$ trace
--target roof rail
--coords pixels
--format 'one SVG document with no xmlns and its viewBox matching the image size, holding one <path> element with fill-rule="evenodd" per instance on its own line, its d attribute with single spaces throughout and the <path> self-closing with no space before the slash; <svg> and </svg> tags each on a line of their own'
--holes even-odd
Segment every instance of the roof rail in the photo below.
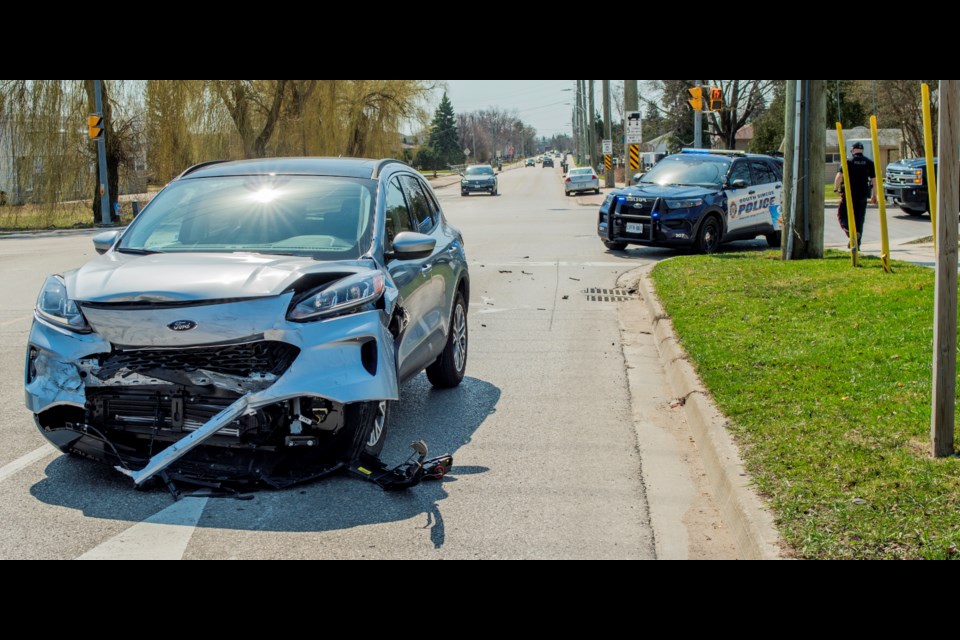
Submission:
<svg viewBox="0 0 960 640">
<path fill-rule="evenodd" d="M 400 160 L 394 159 L 380 159 L 375 166 L 371 174 L 371 179 L 375 179 L 379 177 L 380 173 L 386 168 L 386 166 L 392 163 L 397 163 L 403 166 L 409 167 L 410 165 Z"/>
<path fill-rule="evenodd" d="M 200 163 L 194 165 L 188 168 L 178 175 L 175 179 L 181 178 L 201 168 L 211 165 L 219 163 L 227 162 L 227 160 L 219 159 L 221 160 L 213 160 Z"/>
<path fill-rule="evenodd" d="M 713 149 L 696 148 L 684 148 L 680 150 L 681 153 L 700 154 L 711 154 L 730 155 L 745 156 L 746 152 L 739 150 Z"/>
</svg>

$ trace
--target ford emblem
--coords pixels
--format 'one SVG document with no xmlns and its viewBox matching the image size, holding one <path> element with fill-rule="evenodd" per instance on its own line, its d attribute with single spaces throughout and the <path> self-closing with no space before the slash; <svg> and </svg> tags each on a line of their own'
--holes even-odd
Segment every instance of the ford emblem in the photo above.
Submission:
<svg viewBox="0 0 960 640">
<path fill-rule="evenodd" d="M 173 331 L 186 331 L 191 330 L 197 327 L 197 323 L 193 321 L 189 320 L 179 320 L 166 324 L 168 328 Z"/>
</svg>

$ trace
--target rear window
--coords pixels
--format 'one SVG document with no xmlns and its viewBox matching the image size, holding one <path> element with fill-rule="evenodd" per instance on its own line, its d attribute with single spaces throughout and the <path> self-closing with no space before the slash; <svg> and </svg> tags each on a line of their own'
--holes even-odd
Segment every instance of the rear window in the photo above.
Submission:
<svg viewBox="0 0 960 640">
<path fill-rule="evenodd" d="M 593 170 L 589 168 L 574 168 L 569 171 L 568 174 L 579 175 L 585 175 L 583 174 L 589 175 L 593 174 Z"/>
</svg>

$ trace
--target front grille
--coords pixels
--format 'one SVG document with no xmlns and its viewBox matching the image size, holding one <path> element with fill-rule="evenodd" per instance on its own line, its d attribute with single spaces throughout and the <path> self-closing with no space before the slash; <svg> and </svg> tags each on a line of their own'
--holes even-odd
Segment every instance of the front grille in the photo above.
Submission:
<svg viewBox="0 0 960 640">
<path fill-rule="evenodd" d="M 201 369 L 218 373 L 247 377 L 255 373 L 268 373 L 280 376 L 299 354 L 299 349 L 292 345 L 277 341 L 258 341 L 248 343 L 208 347 L 182 347 L 166 349 L 138 349 L 116 350 L 105 358 L 98 373 L 98 377 L 105 378 L 124 368 L 134 372 L 140 372 L 158 369 L 193 371 Z"/>
<path fill-rule="evenodd" d="M 155 428 L 176 431 L 191 431 L 197 429 L 226 407 L 234 402 L 236 398 L 138 391 L 134 389 L 114 388 L 112 389 L 88 389 L 88 399 L 92 412 L 92 420 L 94 424 L 116 429 Z M 218 433 L 225 435 L 238 436 L 241 430 L 241 420 L 250 423 L 249 417 L 244 417 L 221 428 Z"/>
<path fill-rule="evenodd" d="M 913 170 L 888 170 L 885 177 L 885 183 L 889 185 L 903 185 L 920 186 L 920 183 L 915 182 L 917 175 Z"/>
</svg>

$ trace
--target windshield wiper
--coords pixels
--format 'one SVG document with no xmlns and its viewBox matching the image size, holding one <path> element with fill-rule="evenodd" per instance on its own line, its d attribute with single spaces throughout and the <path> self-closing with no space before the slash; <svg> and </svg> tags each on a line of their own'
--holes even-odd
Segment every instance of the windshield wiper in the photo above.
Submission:
<svg viewBox="0 0 960 640">
<path fill-rule="evenodd" d="M 143 248 L 134 248 L 124 247 L 122 248 L 118 248 L 117 251 L 123 253 L 139 255 L 148 255 L 162 253 L 158 251 L 145 249 Z"/>
</svg>

